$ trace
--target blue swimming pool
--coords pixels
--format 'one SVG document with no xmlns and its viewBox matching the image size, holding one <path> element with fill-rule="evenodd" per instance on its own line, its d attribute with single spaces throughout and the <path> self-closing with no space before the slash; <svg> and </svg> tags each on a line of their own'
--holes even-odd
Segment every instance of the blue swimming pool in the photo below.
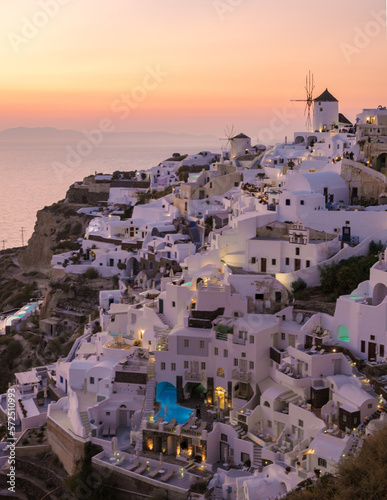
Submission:
<svg viewBox="0 0 387 500">
<path fill-rule="evenodd" d="M 156 394 L 156 401 L 161 403 L 161 409 L 158 415 L 163 416 L 168 423 L 172 418 L 176 419 L 177 423 L 181 424 L 187 421 L 192 413 L 192 410 L 188 409 L 177 404 L 176 400 L 177 396 L 176 388 L 171 384 L 167 382 L 162 382 L 157 385 Z M 167 409 L 166 418 L 164 417 L 165 413 L 165 405 Z"/>
</svg>

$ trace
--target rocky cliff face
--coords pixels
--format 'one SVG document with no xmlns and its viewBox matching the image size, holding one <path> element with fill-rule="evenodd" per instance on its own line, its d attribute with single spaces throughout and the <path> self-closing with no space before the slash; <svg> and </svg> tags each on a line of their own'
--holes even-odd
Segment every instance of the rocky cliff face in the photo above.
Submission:
<svg viewBox="0 0 387 500">
<path fill-rule="evenodd" d="M 27 248 L 21 251 L 18 256 L 20 266 L 26 271 L 32 270 L 47 273 L 50 269 L 50 264 L 52 256 L 55 251 L 58 253 L 70 250 L 75 243 L 72 241 L 84 235 L 88 223 L 90 219 L 86 216 L 77 214 L 78 205 L 62 202 L 58 202 L 37 212 L 37 218 L 33 234 L 28 242 Z"/>
</svg>

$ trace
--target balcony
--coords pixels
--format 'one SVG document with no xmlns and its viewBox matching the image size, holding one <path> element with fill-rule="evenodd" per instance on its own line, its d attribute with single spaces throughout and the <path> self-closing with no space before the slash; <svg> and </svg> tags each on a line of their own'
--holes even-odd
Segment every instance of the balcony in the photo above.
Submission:
<svg viewBox="0 0 387 500">
<path fill-rule="evenodd" d="M 236 369 L 235 368 L 232 372 L 232 379 L 235 380 L 242 382 L 250 383 L 252 380 L 252 372 L 244 372 L 240 370 Z"/>
<path fill-rule="evenodd" d="M 351 244 L 356 245 L 360 243 L 360 239 L 359 236 L 344 237 L 344 239 L 343 240 L 343 235 L 339 235 L 339 241 L 343 241 L 343 242 Z"/>
<path fill-rule="evenodd" d="M 203 371 L 199 372 L 185 371 L 184 377 L 186 381 L 198 382 L 202 382 L 206 380 L 206 373 Z"/>
</svg>

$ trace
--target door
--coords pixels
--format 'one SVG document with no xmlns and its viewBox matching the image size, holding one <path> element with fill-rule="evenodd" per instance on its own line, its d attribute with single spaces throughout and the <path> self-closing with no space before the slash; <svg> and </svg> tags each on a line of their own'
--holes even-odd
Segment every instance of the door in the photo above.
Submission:
<svg viewBox="0 0 387 500">
<path fill-rule="evenodd" d="M 376 343 L 370 342 L 368 344 L 368 360 L 371 361 L 376 361 L 376 347 L 377 347 Z"/>
<path fill-rule="evenodd" d="M 295 259 L 295 266 L 294 270 L 297 271 L 301 269 L 301 260 L 299 259 Z"/>
<path fill-rule="evenodd" d="M 261 271 L 262 273 L 266 273 L 267 265 L 267 259 L 265 258 L 261 258 Z"/>
<path fill-rule="evenodd" d="M 342 241 L 350 243 L 351 241 L 351 228 L 347 226 L 344 226 L 342 229 Z"/>
<path fill-rule="evenodd" d="M 122 426 L 127 426 L 127 416 L 128 412 L 125 408 L 124 410 L 120 409 L 119 412 L 119 425 Z"/>
<path fill-rule="evenodd" d="M 163 299 L 159 299 L 159 313 L 162 314 L 163 314 Z"/>
</svg>

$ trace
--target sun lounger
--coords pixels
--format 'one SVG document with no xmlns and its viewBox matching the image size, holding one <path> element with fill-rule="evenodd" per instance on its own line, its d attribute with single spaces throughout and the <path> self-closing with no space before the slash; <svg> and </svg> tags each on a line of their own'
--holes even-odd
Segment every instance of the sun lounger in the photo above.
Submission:
<svg viewBox="0 0 387 500">
<path fill-rule="evenodd" d="M 115 424 L 111 424 L 109 430 L 109 435 L 111 436 L 115 436 L 116 434 L 116 426 Z"/>
<path fill-rule="evenodd" d="M 126 470 L 131 471 L 132 471 L 137 468 L 139 467 L 140 463 L 139 458 L 137 458 L 133 463 L 126 468 Z"/>
<path fill-rule="evenodd" d="M 102 436 L 105 437 L 109 436 L 109 425 L 107 424 L 106 423 L 103 427 Z"/>
<path fill-rule="evenodd" d="M 142 465 L 139 468 L 134 471 L 137 474 L 141 474 L 147 469 L 147 465 L 146 463 Z"/>
<path fill-rule="evenodd" d="M 156 468 L 149 473 L 149 477 L 151 478 L 155 478 L 159 472 L 162 468 L 162 466 L 160 463 Z"/>
<path fill-rule="evenodd" d="M 166 482 L 174 475 L 174 469 L 169 469 L 160 479 L 161 481 Z"/>
</svg>

